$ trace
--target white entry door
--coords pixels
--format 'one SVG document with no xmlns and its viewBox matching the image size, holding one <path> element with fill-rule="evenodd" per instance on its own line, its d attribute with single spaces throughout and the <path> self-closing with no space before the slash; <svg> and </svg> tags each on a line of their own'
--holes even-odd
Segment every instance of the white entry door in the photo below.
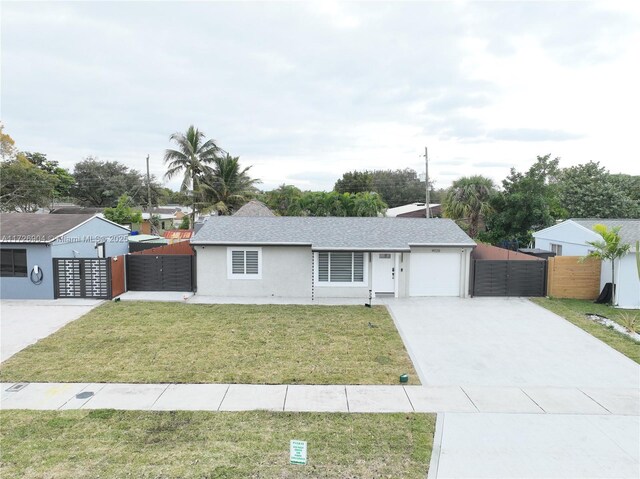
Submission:
<svg viewBox="0 0 640 479">
<path fill-rule="evenodd" d="M 395 253 L 372 253 L 372 288 L 374 293 L 395 293 L 395 273 L 394 269 L 395 265 Z"/>
</svg>

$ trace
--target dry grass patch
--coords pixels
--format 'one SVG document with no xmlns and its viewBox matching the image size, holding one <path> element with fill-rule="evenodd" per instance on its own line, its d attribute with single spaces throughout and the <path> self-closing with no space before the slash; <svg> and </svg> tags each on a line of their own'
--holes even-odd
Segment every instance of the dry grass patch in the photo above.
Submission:
<svg viewBox="0 0 640 479">
<path fill-rule="evenodd" d="M 613 308 L 607 305 L 596 304 L 591 301 L 573 299 L 531 298 L 533 302 L 563 317 L 575 325 L 586 331 L 636 362 L 640 364 L 640 344 L 631 338 L 603 325 L 590 320 L 585 317 L 588 312 L 600 315 L 624 325 L 623 317 L 627 313 L 638 313 L 633 311 Z"/>
<path fill-rule="evenodd" d="M 340 306 L 254 305 L 193 305 L 177 303 L 133 302 L 112 302 L 97 308 L 53 334 L 12 357 L 0 366 L 0 380 L 4 382 L 22 381 L 39 382 L 222 383 L 301 384 L 396 384 L 400 374 L 408 373 L 412 384 L 418 384 L 418 377 L 393 322 L 385 307 Z"/>
<path fill-rule="evenodd" d="M 237 413 L 193 412 L 152 412 L 97 410 L 93 411 L 2 411 L 0 418 L 0 446 L 2 450 L 0 473 L 3 479 L 18 478 L 75 478 L 98 477 L 105 479 L 126 477 L 145 478 L 308 478 L 424 478 L 428 468 L 434 436 L 435 415 L 419 414 L 338 414 L 243 412 Z M 308 464 L 304 466 L 289 465 L 289 443 L 291 439 L 307 440 L 308 444 Z"/>
</svg>

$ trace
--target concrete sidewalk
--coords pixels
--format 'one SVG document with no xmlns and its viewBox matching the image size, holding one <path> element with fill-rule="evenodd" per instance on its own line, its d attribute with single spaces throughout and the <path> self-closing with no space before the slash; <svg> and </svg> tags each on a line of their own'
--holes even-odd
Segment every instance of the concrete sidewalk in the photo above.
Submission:
<svg viewBox="0 0 640 479">
<path fill-rule="evenodd" d="M 554 414 L 615 415 L 640 416 L 640 389 L 512 388 L 444 387 L 366 385 L 262 385 L 240 384 L 167 384 L 69 383 L 1 383 L 0 409 L 39 409 L 43 410 L 76 409 L 177 410 L 240 411 L 252 410 L 373 413 L 410 412 L 513 413 Z"/>
<path fill-rule="evenodd" d="M 516 478 L 640 478 L 640 416 L 589 415 L 492 414 L 469 414 L 445 413 L 438 415 L 433 452 L 427 479 L 470 478 L 511 479 Z"/>
</svg>

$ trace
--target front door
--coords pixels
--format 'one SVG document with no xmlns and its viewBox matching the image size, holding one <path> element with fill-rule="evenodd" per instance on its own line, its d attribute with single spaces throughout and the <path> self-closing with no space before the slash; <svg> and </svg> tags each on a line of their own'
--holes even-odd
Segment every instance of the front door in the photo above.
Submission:
<svg viewBox="0 0 640 479">
<path fill-rule="evenodd" d="M 372 253 L 372 286 L 374 294 L 382 293 L 393 294 L 395 293 L 395 253 Z"/>
</svg>

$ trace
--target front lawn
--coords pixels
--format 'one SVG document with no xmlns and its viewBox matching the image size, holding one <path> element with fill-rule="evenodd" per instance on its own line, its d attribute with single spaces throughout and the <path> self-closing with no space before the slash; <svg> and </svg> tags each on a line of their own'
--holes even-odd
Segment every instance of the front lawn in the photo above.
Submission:
<svg viewBox="0 0 640 479">
<path fill-rule="evenodd" d="M 597 304 L 587 300 L 542 298 L 530 298 L 533 302 L 563 317 L 572 323 L 586 331 L 636 362 L 640 363 L 640 344 L 632 339 L 614 330 L 590 320 L 585 317 L 586 312 L 602 315 L 622 325 L 621 316 L 625 312 L 639 315 L 638 311 L 617 309 L 607 305 Z"/>
<path fill-rule="evenodd" d="M 213 412 L 154 412 L 97 410 L 91 411 L 78 410 L 74 411 L 2 411 L 0 415 L 0 475 L 3 479 L 16 478 L 152 478 L 304 478 L 311 477 L 334 478 L 424 478 L 428 468 L 434 436 L 435 415 L 421 414 L 338 414 L 243 412 L 235 413 Z M 308 465 L 289 465 L 289 442 L 292 438 L 308 442 Z"/>
<path fill-rule="evenodd" d="M 326 384 L 395 384 L 402 373 L 409 373 L 411 384 L 420 384 L 414 368 L 391 318 L 384 307 L 337 306 L 253 305 L 193 305 L 178 303 L 133 302 L 111 302 L 100 307 L 19 353 L 0 365 L 0 381 L 5 382 L 80 382 Z M 27 328 L 29 318 L 24 319 Z"/>
</svg>

